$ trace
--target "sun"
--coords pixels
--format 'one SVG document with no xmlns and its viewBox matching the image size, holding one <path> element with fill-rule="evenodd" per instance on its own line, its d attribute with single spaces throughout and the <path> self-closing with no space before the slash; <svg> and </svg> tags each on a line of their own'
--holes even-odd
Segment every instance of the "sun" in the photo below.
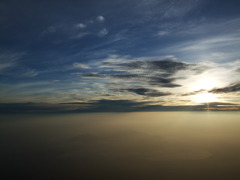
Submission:
<svg viewBox="0 0 240 180">
<path fill-rule="evenodd" d="M 198 80 L 191 85 L 191 89 L 195 91 L 197 93 L 193 95 L 192 96 L 191 98 L 193 102 L 198 103 L 207 103 L 216 102 L 220 101 L 218 99 L 219 95 L 212 93 L 209 92 L 209 90 L 210 90 L 217 86 L 218 82 L 212 77 L 205 77 L 207 76 L 203 77 Z"/>
<path fill-rule="evenodd" d="M 191 86 L 191 88 L 193 91 L 202 90 L 209 90 L 214 88 L 215 86 L 216 88 L 217 82 L 214 78 L 207 77 L 203 77 L 193 83 Z"/>
<path fill-rule="evenodd" d="M 218 100 L 217 95 L 215 94 L 210 93 L 206 92 L 202 93 L 201 93 L 194 95 L 193 94 L 193 98 L 192 96 L 194 102 L 199 103 L 204 103 L 217 102 Z"/>
</svg>

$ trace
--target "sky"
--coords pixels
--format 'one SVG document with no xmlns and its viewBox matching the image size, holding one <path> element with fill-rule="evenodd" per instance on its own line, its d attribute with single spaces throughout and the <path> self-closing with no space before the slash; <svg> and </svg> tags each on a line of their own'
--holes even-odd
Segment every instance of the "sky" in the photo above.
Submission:
<svg viewBox="0 0 240 180">
<path fill-rule="evenodd" d="M 73 0 L 31 1 L 3 0 L 0 3 L 0 102 L 1 112 L 15 111 L 20 112 L 28 112 L 37 111 L 41 112 L 84 111 L 129 111 L 162 110 L 240 110 L 240 2 L 236 0 L 108 0 L 83 0 L 79 1 Z"/>
</svg>

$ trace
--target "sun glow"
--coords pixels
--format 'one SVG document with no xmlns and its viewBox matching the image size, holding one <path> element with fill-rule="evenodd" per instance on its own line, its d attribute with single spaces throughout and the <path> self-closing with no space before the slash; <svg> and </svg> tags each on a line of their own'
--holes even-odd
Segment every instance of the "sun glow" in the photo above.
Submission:
<svg viewBox="0 0 240 180">
<path fill-rule="evenodd" d="M 198 80 L 193 84 L 191 89 L 195 91 L 197 93 L 193 95 L 192 96 L 192 101 L 196 102 L 197 103 L 205 103 L 216 102 L 220 101 L 218 99 L 219 95 L 207 92 L 210 90 L 216 87 L 218 83 L 214 78 L 208 77 L 202 77 L 202 78 Z"/>
<path fill-rule="evenodd" d="M 217 95 L 210 93 L 207 92 L 203 93 L 197 94 L 193 96 L 193 101 L 197 103 L 204 103 L 217 102 L 218 100 Z"/>
<path fill-rule="evenodd" d="M 208 90 L 212 89 L 217 86 L 217 82 L 212 78 L 210 78 L 204 77 L 206 78 L 202 78 L 194 83 L 192 86 L 192 90 L 196 90 L 194 91 L 201 90 Z"/>
</svg>

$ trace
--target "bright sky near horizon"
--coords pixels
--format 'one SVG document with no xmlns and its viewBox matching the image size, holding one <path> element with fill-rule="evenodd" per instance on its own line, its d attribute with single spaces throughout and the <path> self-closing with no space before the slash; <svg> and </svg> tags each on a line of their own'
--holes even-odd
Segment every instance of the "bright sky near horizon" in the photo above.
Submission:
<svg viewBox="0 0 240 180">
<path fill-rule="evenodd" d="M 240 110 L 240 2 L 236 0 L 136 0 L 105 0 L 101 1 L 93 0 L 70 1 L 62 0 L 42 1 L 18 0 L 1 0 L 0 5 L 0 104 L 31 103 L 41 103 L 46 108 L 47 104 L 69 104 L 62 109 L 83 109 L 95 107 L 107 109 L 109 105 L 119 109 L 123 107 L 130 110 L 136 107 L 150 107 L 162 106 L 166 107 L 195 106 L 205 103 L 214 103 L 213 109 L 221 109 Z"/>
</svg>

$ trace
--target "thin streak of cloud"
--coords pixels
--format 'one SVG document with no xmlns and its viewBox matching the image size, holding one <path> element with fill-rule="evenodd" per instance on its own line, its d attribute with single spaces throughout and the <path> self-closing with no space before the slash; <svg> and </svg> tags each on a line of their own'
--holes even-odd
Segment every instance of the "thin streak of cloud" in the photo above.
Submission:
<svg viewBox="0 0 240 180">
<path fill-rule="evenodd" d="M 144 88 L 131 88 L 127 89 L 121 89 L 117 91 L 129 92 L 136 93 L 134 94 L 150 97 L 155 97 L 168 96 L 172 94 L 168 92 L 160 92 L 154 89 Z"/>
<path fill-rule="evenodd" d="M 14 71 L 12 72 L 13 69 L 17 69 L 22 68 L 19 64 L 19 60 L 27 53 L 9 53 L 3 52 L 1 53 L 0 54 L 0 74 L 5 74 L 5 75 L 9 74 L 13 74 L 15 73 Z"/>
<path fill-rule="evenodd" d="M 73 66 L 74 68 L 81 69 L 90 69 L 90 67 L 88 65 L 80 63 L 74 63 Z"/>
<path fill-rule="evenodd" d="M 3 71 L 3 70 L 13 66 L 15 66 L 15 64 L 13 63 L 8 63 L 0 62 L 0 72 Z"/>
<path fill-rule="evenodd" d="M 157 31 L 157 36 L 162 37 L 160 36 L 165 36 L 169 34 L 169 32 L 165 31 L 159 31 L 158 33 Z"/>
<path fill-rule="evenodd" d="M 200 90 L 195 91 L 188 93 L 183 94 L 180 96 L 190 96 L 194 95 L 205 92 L 207 91 L 202 89 Z"/>
</svg>

